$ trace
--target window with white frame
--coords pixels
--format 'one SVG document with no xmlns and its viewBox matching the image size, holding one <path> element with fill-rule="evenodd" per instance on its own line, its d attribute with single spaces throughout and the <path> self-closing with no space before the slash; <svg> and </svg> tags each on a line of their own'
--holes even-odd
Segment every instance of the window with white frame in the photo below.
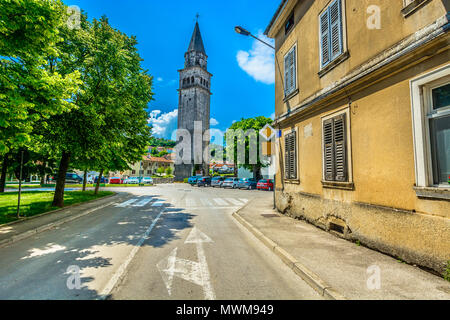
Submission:
<svg viewBox="0 0 450 320">
<path fill-rule="evenodd" d="M 414 138 L 415 157 L 416 165 L 416 185 L 419 187 L 435 187 L 444 186 L 449 187 L 450 173 L 450 65 L 447 66 L 420 77 L 411 81 L 412 103 Z"/>
<path fill-rule="evenodd" d="M 296 49 L 296 45 L 294 45 L 285 56 L 284 59 L 284 63 L 285 85 L 285 96 L 287 96 L 293 92 L 297 89 L 296 68 L 296 54 L 297 50 Z"/>
<path fill-rule="evenodd" d="M 343 19 L 342 0 L 334 0 L 323 12 L 319 17 L 320 49 L 320 60 L 321 68 L 323 68 L 340 56 L 343 52 L 343 47 L 344 43 L 343 38 Z"/>
</svg>

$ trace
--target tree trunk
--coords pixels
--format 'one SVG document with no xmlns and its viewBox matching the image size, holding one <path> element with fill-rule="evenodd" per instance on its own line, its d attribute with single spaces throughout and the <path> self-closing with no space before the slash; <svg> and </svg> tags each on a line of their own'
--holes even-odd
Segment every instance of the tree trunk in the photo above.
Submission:
<svg viewBox="0 0 450 320">
<path fill-rule="evenodd" d="M 7 153 L 5 156 L 4 154 L 3 160 L 1 172 L 0 181 L 0 193 L 4 193 L 5 189 L 6 182 L 6 178 L 8 165 L 8 159 L 9 155 Z"/>
<path fill-rule="evenodd" d="M 45 162 L 44 161 L 40 171 L 40 182 L 41 186 L 45 184 L 45 177 L 46 165 L 47 163 Z"/>
<path fill-rule="evenodd" d="M 101 169 L 99 175 L 95 189 L 95 195 L 97 195 L 99 190 L 101 179 L 103 175 L 103 169 Z"/>
<path fill-rule="evenodd" d="M 85 170 L 84 173 L 83 182 L 83 186 L 82 191 L 84 192 L 86 191 L 87 177 L 87 170 Z"/>
<path fill-rule="evenodd" d="M 61 159 L 58 171 L 58 175 L 55 192 L 53 201 L 52 205 L 58 207 L 62 208 L 64 205 L 64 192 L 66 176 L 67 171 L 69 166 L 71 154 L 64 151 Z"/>
</svg>

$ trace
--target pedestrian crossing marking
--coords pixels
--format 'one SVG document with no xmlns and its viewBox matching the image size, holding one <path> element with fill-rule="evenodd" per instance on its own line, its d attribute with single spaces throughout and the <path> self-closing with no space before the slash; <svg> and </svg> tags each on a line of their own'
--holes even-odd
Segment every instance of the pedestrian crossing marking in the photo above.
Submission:
<svg viewBox="0 0 450 320">
<path fill-rule="evenodd" d="M 129 200 L 124 202 L 120 204 L 116 205 L 116 207 L 125 207 L 129 205 L 130 205 L 138 200 L 139 199 L 131 199 Z"/>
<path fill-rule="evenodd" d="M 152 206 L 153 207 L 161 207 L 164 203 L 164 201 L 157 201 L 153 203 Z"/>
<path fill-rule="evenodd" d="M 203 205 L 208 206 L 213 206 L 213 204 L 207 199 L 200 199 Z"/>
<path fill-rule="evenodd" d="M 215 198 L 214 200 L 218 205 L 227 206 L 228 204 L 226 201 L 220 198 Z"/>
<path fill-rule="evenodd" d="M 187 198 L 186 201 L 186 206 L 189 207 L 195 207 L 197 203 L 196 202 L 193 198 Z"/>
<path fill-rule="evenodd" d="M 147 198 L 145 199 L 144 199 L 137 203 L 132 205 L 134 207 L 142 207 L 146 205 L 154 199 L 150 198 Z"/>
<path fill-rule="evenodd" d="M 235 199 L 231 198 L 226 198 L 226 200 L 235 205 L 242 205 L 243 203 Z"/>
</svg>

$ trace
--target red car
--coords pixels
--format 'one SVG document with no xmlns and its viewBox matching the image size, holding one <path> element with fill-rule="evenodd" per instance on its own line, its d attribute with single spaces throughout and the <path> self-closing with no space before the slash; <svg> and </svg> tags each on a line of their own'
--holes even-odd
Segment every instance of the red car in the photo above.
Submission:
<svg viewBox="0 0 450 320">
<path fill-rule="evenodd" d="M 123 179 L 122 179 L 118 177 L 111 177 L 109 183 L 112 184 L 123 184 Z"/>
<path fill-rule="evenodd" d="M 258 181 L 257 185 L 257 189 L 260 190 L 264 190 L 273 191 L 274 189 L 274 181 L 270 179 L 265 179 Z"/>
</svg>

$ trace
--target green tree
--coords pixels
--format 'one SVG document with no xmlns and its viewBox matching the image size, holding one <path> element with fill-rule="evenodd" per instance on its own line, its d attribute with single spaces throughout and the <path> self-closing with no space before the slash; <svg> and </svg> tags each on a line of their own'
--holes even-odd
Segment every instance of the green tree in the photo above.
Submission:
<svg viewBox="0 0 450 320">
<path fill-rule="evenodd" d="M 157 170 L 157 172 L 160 176 L 165 173 L 165 168 L 163 167 L 159 167 Z"/>
<path fill-rule="evenodd" d="M 65 41 L 61 49 L 64 53 L 63 57 L 56 62 L 56 69 L 66 72 L 80 71 L 83 83 L 75 98 L 76 108 L 70 112 L 52 117 L 45 136 L 61 154 L 58 176 L 53 205 L 63 207 L 65 174 L 72 160 L 84 170 L 88 168 L 100 171 L 100 179 L 104 172 L 128 169 L 128 163 L 139 161 L 150 139 L 150 129 L 147 124 L 148 114 L 146 110 L 148 103 L 152 98 L 152 79 L 141 66 L 141 59 L 138 53 L 136 39 L 112 28 L 106 16 L 89 23 L 83 13 L 80 30 L 73 30 L 65 35 Z"/>
<path fill-rule="evenodd" d="M 64 40 L 59 33 L 60 29 L 66 27 L 65 23 L 67 19 L 66 7 L 59 0 L 49 0 L 45 1 L 37 0 L 1 0 L 0 5 L 0 155 L 5 155 L 9 152 L 30 145 L 36 122 L 44 123 L 51 116 L 71 110 L 74 106 L 72 98 L 80 83 L 78 71 L 62 75 L 49 66 L 46 58 L 50 55 L 56 57 L 61 56 L 56 45 Z M 9 155 L 3 157 L 4 161 L 2 168 L 7 171 Z M 0 180 L 0 192 L 4 187 L 4 175 Z"/>
<path fill-rule="evenodd" d="M 234 156 L 233 162 L 238 165 L 234 167 L 244 168 L 252 171 L 255 179 L 259 179 L 261 176 L 261 168 L 265 167 L 268 165 L 261 161 L 260 154 L 259 132 L 267 124 L 272 125 L 273 120 L 266 117 L 261 116 L 242 120 L 238 122 L 236 122 L 227 130 L 231 130 L 236 133 L 232 141 L 226 140 L 226 153 Z M 244 163 L 238 163 L 238 157 L 239 145 L 245 146 L 245 159 Z M 250 164 L 252 156 L 256 160 L 254 164 Z M 249 132 L 253 133 L 249 135 L 245 134 Z M 253 140 L 253 146 L 250 144 Z M 228 134 L 230 131 L 227 131 L 227 136 Z M 255 153 L 257 154 L 250 154 Z"/>
<path fill-rule="evenodd" d="M 167 175 L 172 175 L 173 171 L 173 170 L 170 166 L 168 167 L 167 167 L 166 171 L 165 171 Z"/>
</svg>

